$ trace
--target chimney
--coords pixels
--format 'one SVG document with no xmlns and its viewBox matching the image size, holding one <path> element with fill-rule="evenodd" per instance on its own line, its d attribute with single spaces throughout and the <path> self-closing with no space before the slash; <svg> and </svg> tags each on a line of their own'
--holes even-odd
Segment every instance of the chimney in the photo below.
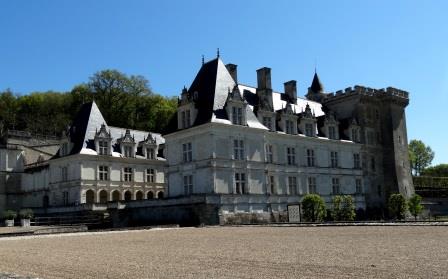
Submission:
<svg viewBox="0 0 448 279">
<path fill-rule="evenodd" d="M 297 84 L 296 80 L 290 80 L 292 81 L 285 82 L 284 85 L 284 89 L 285 93 L 288 97 L 288 98 L 292 103 L 296 103 L 297 99 Z"/>
<path fill-rule="evenodd" d="M 229 64 L 226 65 L 226 67 L 232 78 L 234 79 L 235 83 L 238 83 L 237 76 L 237 65 L 229 63 Z"/>
<path fill-rule="evenodd" d="M 257 70 L 257 76 L 258 88 L 261 89 L 272 89 L 271 86 L 271 69 L 267 67 L 263 67 L 263 68 Z"/>
</svg>

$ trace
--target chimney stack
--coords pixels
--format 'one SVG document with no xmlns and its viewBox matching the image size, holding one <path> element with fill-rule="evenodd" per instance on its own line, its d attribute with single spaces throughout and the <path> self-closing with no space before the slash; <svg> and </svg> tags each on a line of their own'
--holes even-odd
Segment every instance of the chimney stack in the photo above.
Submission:
<svg viewBox="0 0 448 279">
<path fill-rule="evenodd" d="M 257 70 L 257 76 L 258 88 L 261 89 L 272 89 L 271 84 L 271 69 L 267 67 L 263 67 L 263 68 Z"/>
<path fill-rule="evenodd" d="M 238 84 L 237 75 L 237 65 L 229 63 L 229 64 L 226 65 L 226 67 L 228 71 L 234 80 L 236 84 L 237 82 Z"/>
<path fill-rule="evenodd" d="M 290 101 L 291 102 L 295 104 L 297 100 L 297 84 L 296 80 L 290 80 L 292 81 L 285 82 L 284 85 L 284 89 L 285 93 L 288 97 Z"/>
</svg>

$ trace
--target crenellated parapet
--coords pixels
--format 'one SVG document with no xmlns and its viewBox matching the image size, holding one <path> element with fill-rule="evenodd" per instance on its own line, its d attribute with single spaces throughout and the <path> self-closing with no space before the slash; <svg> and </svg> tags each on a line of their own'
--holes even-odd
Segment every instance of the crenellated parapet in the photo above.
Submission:
<svg viewBox="0 0 448 279">
<path fill-rule="evenodd" d="M 348 87 L 343 90 L 339 90 L 334 92 L 327 93 L 323 101 L 324 102 L 331 102 L 344 99 L 348 97 L 356 96 L 367 97 L 373 97 L 379 100 L 385 100 L 392 101 L 405 106 L 409 103 L 409 93 L 406 91 L 392 87 L 378 89 L 357 85 L 352 87 Z"/>
</svg>

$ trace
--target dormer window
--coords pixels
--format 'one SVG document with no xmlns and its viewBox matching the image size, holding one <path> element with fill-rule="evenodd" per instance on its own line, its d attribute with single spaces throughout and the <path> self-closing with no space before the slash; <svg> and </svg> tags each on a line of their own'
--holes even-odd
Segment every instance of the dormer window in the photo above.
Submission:
<svg viewBox="0 0 448 279">
<path fill-rule="evenodd" d="M 147 159 L 151 159 L 151 160 L 155 159 L 155 152 L 154 148 L 146 148 L 146 157 Z"/>
<path fill-rule="evenodd" d="M 310 137 L 314 136 L 313 129 L 313 124 L 309 123 L 306 123 L 305 126 L 305 135 L 309 137 Z"/>
<path fill-rule="evenodd" d="M 238 125 L 243 125 L 243 111 L 241 107 L 232 107 L 232 123 Z"/>
<path fill-rule="evenodd" d="M 99 140 L 98 143 L 99 150 L 98 150 L 99 155 L 108 155 L 109 146 L 108 141 L 104 140 Z"/>
<path fill-rule="evenodd" d="M 183 110 L 181 114 L 182 122 L 182 127 L 183 129 L 187 128 L 191 126 L 191 117 L 190 110 L 188 109 L 184 111 Z"/>
<path fill-rule="evenodd" d="M 264 116 L 263 119 L 263 125 L 269 129 L 270 130 L 272 130 L 272 119 L 273 118 L 269 117 Z"/>
<path fill-rule="evenodd" d="M 242 97 L 239 90 L 237 85 L 236 84 L 232 91 L 229 90 L 226 102 L 226 109 L 229 119 L 233 125 L 246 125 L 246 121 L 245 112 L 247 103 L 246 102 Z"/>
<path fill-rule="evenodd" d="M 155 137 L 151 134 L 149 134 L 147 138 L 143 141 L 139 143 L 139 146 L 143 146 L 142 147 L 143 156 L 147 159 L 151 160 L 155 160 L 157 159 L 158 147 Z"/>
<path fill-rule="evenodd" d="M 352 128 L 351 131 L 351 138 L 353 142 L 359 142 L 359 130 L 356 128 Z"/>
<path fill-rule="evenodd" d="M 294 122 L 291 120 L 287 120 L 289 119 L 285 120 L 285 132 L 288 134 L 295 134 L 294 127 Z"/>
<path fill-rule="evenodd" d="M 94 140 L 97 153 L 100 155 L 106 156 L 107 155 L 111 155 L 111 140 L 112 140 L 110 132 L 111 131 L 107 132 L 105 124 L 102 124 L 100 130 L 96 132 Z"/>
<path fill-rule="evenodd" d="M 328 129 L 328 138 L 331 139 L 337 139 L 336 133 L 336 129 L 335 126 L 329 126 Z"/>
<path fill-rule="evenodd" d="M 121 137 L 118 141 L 120 145 L 121 149 L 121 153 L 123 156 L 124 157 L 131 157 L 131 158 L 135 157 L 135 149 L 136 145 L 134 137 L 130 135 L 130 130 L 127 129 L 125 135 Z"/>
</svg>

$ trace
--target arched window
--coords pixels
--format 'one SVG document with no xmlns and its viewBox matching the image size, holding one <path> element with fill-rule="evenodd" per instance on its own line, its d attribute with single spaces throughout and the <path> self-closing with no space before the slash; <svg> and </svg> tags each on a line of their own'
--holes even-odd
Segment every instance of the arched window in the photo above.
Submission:
<svg viewBox="0 0 448 279">
<path fill-rule="evenodd" d="M 108 200 L 107 195 L 107 191 L 105 190 L 101 190 L 99 193 L 99 202 L 102 203 L 107 203 Z"/>
<path fill-rule="evenodd" d="M 120 199 L 120 194 L 118 190 L 114 190 L 112 193 L 112 201 L 119 201 Z"/>
<path fill-rule="evenodd" d="M 91 204 L 95 202 L 95 194 L 93 190 L 87 190 L 86 193 L 86 202 L 87 204 Z"/>
<path fill-rule="evenodd" d="M 132 195 L 130 191 L 126 191 L 124 195 L 124 199 L 125 201 L 129 201 L 132 200 Z"/>
<path fill-rule="evenodd" d="M 136 194 L 136 200 L 142 200 L 143 198 L 143 193 L 141 191 L 137 191 Z"/>
<path fill-rule="evenodd" d="M 157 198 L 159 199 L 163 199 L 164 197 L 164 193 L 165 192 L 161 191 L 157 193 Z"/>
<path fill-rule="evenodd" d="M 151 191 L 150 190 L 147 194 L 147 199 L 154 199 L 154 193 Z"/>
</svg>

